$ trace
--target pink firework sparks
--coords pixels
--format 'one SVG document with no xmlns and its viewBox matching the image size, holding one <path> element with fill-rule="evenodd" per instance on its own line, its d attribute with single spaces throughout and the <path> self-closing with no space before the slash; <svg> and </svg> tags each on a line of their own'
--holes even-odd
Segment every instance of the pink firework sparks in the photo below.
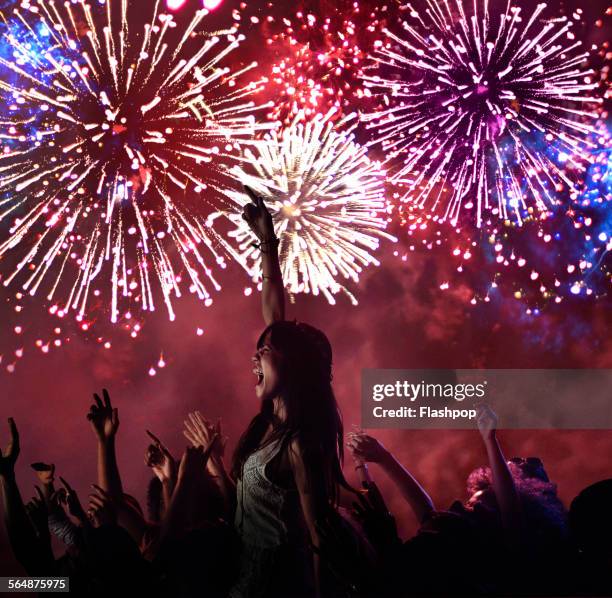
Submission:
<svg viewBox="0 0 612 598">
<path fill-rule="evenodd" d="M 476 0 L 472 3 L 425 0 L 418 5 L 411 2 L 402 7 L 406 18 L 399 23 L 401 33 L 387 29 L 363 75 L 364 92 L 378 100 L 380 108 L 364 116 L 375 135 L 374 143 L 382 148 L 393 171 L 390 180 L 403 188 L 400 199 L 418 212 L 426 211 L 456 226 L 464 212 L 481 227 L 488 218 L 510 220 L 520 223 L 532 213 L 545 213 L 557 206 L 559 190 L 574 191 L 589 159 L 591 122 L 601 101 L 591 94 L 599 83 L 585 64 L 589 55 L 575 38 L 572 18 L 543 19 L 546 4 L 540 4 L 529 15 L 509 1 L 501 14 L 490 12 L 489 0 Z M 555 158 L 562 153 L 571 156 L 571 163 L 560 164 Z"/>
<path fill-rule="evenodd" d="M 171 15 L 161 12 L 161 0 L 152 1 L 147 24 L 128 27 L 136 3 L 107 0 L 104 6 L 42 1 L 25 2 L 5 15 L 1 44 L 10 44 L 10 52 L 0 54 L 0 91 L 5 108 L 0 116 L 0 220 L 6 224 L 0 244 L 3 285 L 17 284 L 30 295 L 42 293 L 62 311 L 76 310 L 79 316 L 86 315 L 92 296 L 104 297 L 113 323 L 119 318 L 120 303 L 139 303 L 141 310 L 154 310 L 158 294 L 174 320 L 173 300 L 186 288 L 207 303 L 212 302 L 209 287 L 220 289 L 212 270 L 223 266 L 232 249 L 206 225 L 211 206 L 218 208 L 226 182 L 220 169 L 238 153 L 242 143 L 272 125 L 257 123 L 255 115 L 270 108 L 253 100 L 263 83 L 250 81 L 248 75 L 257 63 L 228 67 L 226 61 L 245 39 L 235 27 L 211 34 L 206 27 L 208 11 L 200 9 L 183 29 Z"/>
</svg>

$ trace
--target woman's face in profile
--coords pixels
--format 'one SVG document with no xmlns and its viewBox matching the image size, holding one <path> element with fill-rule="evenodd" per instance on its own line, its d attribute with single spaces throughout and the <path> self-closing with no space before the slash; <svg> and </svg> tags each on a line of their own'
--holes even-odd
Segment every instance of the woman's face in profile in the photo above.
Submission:
<svg viewBox="0 0 612 598">
<path fill-rule="evenodd" d="M 253 371 L 257 378 L 255 389 L 257 398 L 261 400 L 274 398 L 280 394 L 281 384 L 281 369 L 282 357 L 281 353 L 272 346 L 271 339 L 271 334 L 268 332 L 261 345 L 257 350 L 252 358 L 253 364 Z"/>
</svg>

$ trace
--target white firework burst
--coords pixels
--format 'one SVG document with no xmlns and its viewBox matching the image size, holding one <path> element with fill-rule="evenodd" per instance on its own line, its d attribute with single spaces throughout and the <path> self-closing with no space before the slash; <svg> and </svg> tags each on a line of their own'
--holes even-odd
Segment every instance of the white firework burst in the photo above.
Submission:
<svg viewBox="0 0 612 598">
<path fill-rule="evenodd" d="M 276 233 L 280 240 L 279 252 L 283 279 L 289 294 L 302 293 L 323 294 L 331 305 L 335 303 L 334 295 L 343 291 L 355 305 L 356 297 L 346 286 L 347 282 L 356 283 L 364 267 L 379 263 L 373 254 L 379 247 L 381 239 L 396 240 L 386 230 L 388 218 L 384 184 L 385 174 L 378 163 L 368 157 L 365 149 L 356 142 L 353 134 L 356 124 L 355 114 L 349 115 L 335 124 L 331 121 L 334 109 L 324 115 L 318 114 L 311 121 L 301 122 L 305 116 L 300 112 L 291 124 L 284 129 L 267 134 L 243 152 L 242 163 L 231 170 L 232 175 L 250 187 L 264 199 L 273 216 Z M 228 233 L 235 240 L 241 263 L 256 283 L 261 277 L 259 251 L 252 245 L 257 241 L 237 210 L 223 213 L 236 227 Z M 242 192 L 230 191 L 227 196 L 240 208 L 250 201 Z"/>
</svg>

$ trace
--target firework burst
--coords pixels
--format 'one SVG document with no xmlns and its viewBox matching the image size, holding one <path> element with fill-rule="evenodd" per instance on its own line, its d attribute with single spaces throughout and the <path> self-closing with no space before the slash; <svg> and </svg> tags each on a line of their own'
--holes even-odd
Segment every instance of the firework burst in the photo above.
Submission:
<svg viewBox="0 0 612 598">
<path fill-rule="evenodd" d="M 356 298 L 345 285 L 345 281 L 357 282 L 364 266 L 379 263 L 372 254 L 378 247 L 382 238 L 396 240 L 385 231 L 387 224 L 387 206 L 384 193 L 384 174 L 379 164 L 368 159 L 365 148 L 354 142 L 355 114 L 333 123 L 334 110 L 303 123 L 303 114 L 298 113 L 292 124 L 279 132 L 273 131 L 244 152 L 242 164 L 233 168 L 232 175 L 246 184 L 265 199 L 275 221 L 275 229 L 280 241 L 279 248 L 283 278 L 289 293 L 323 294 L 331 304 L 335 303 L 334 295 L 342 291 L 356 304 Z M 260 280 L 259 253 L 252 245 L 256 240 L 238 212 L 234 209 L 224 214 L 236 227 L 228 233 L 235 240 L 241 263 L 256 283 Z M 244 206 L 249 200 L 244 194 L 231 190 L 227 196 L 238 206 Z"/>
<path fill-rule="evenodd" d="M 133 14 L 126 0 L 92 6 L 85 1 L 58 3 L 40 0 L 21 3 L 21 7 L 1 15 L 5 25 L 0 40 L 0 93 L 4 107 L 0 122 L 0 221 L 5 224 L 0 245 L 4 284 L 17 283 L 32 296 L 45 287 L 47 299 L 62 313 L 74 308 L 82 319 L 94 296 L 98 305 L 110 306 L 111 321 L 117 321 L 121 302 L 138 302 L 143 310 L 153 310 L 159 290 L 171 319 L 175 318 L 172 303 L 185 287 L 210 304 L 209 286 L 220 289 L 212 269 L 224 266 L 230 249 L 206 224 L 206 215 L 223 200 L 224 181 L 221 169 L 257 131 L 271 128 L 270 124 L 257 124 L 255 114 L 270 107 L 256 105 L 252 95 L 261 90 L 261 82 L 242 81 L 255 63 L 231 70 L 224 63 L 244 39 L 235 28 L 211 34 L 204 25 L 208 11 L 200 10 L 184 28 L 160 9 L 161 0 L 152 1 L 149 15 Z M 110 301 L 106 300 L 99 283 L 110 285 Z"/>
<path fill-rule="evenodd" d="M 398 165 L 390 179 L 401 188 L 400 199 L 410 209 L 458 224 L 464 212 L 480 226 L 491 217 L 522 223 L 529 215 L 548 214 L 558 203 L 561 190 L 576 196 L 589 158 L 589 133 L 598 102 L 591 94 L 598 84 L 584 64 L 588 56 L 572 31 L 573 20 L 563 17 L 542 22 L 545 4 L 540 4 L 528 17 L 508 1 L 504 13 L 490 13 L 489 0 L 473 0 L 473 14 L 467 15 L 463 0 L 424 0 L 424 11 L 410 4 L 403 7 L 407 14 L 401 36 L 386 28 L 384 40 L 379 42 L 371 64 L 362 74 L 365 93 L 379 99 L 380 109 L 363 116 L 375 133 L 374 141 L 385 153 L 387 161 Z M 561 166 L 557 157 L 569 156 Z"/>
</svg>

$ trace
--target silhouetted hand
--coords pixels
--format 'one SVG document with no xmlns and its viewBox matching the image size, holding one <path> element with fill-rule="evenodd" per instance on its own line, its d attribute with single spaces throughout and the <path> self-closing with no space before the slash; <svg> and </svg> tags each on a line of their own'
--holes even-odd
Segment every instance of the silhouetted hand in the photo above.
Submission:
<svg viewBox="0 0 612 598">
<path fill-rule="evenodd" d="M 204 457 L 204 446 L 198 446 L 196 447 L 186 447 L 179 465 L 178 476 L 178 480 L 181 482 L 187 482 L 191 483 L 198 479 L 201 475 L 206 463 Z"/>
<path fill-rule="evenodd" d="M 252 203 L 249 203 L 244 206 L 242 217 L 256 237 L 261 241 L 265 242 L 275 238 L 275 232 L 272 217 L 269 211 L 265 205 L 264 200 L 256 194 L 245 184 L 244 188 Z"/>
<path fill-rule="evenodd" d="M 94 492 L 89 495 L 89 500 L 88 515 L 91 522 L 97 527 L 108 525 L 116 525 L 117 521 L 117 510 L 115 505 L 109 494 L 96 484 L 93 484 Z"/>
<path fill-rule="evenodd" d="M 151 468 L 156 476 L 162 483 L 166 481 L 175 481 L 177 470 L 177 465 L 175 460 L 165 445 L 150 431 L 146 430 L 147 435 L 155 442 L 149 446 L 145 454 L 145 462 L 147 466 Z"/>
<path fill-rule="evenodd" d="M 39 487 L 35 486 L 36 495 L 25 505 L 26 511 L 34 527 L 39 538 L 46 540 L 48 540 L 50 536 L 48 525 L 48 510 L 43 493 Z"/>
<path fill-rule="evenodd" d="M 208 460 L 216 442 L 218 441 L 218 436 L 214 435 L 207 448 L 202 446 L 192 447 L 186 447 L 179 466 L 178 477 L 179 482 L 191 484 L 195 483 L 202 479 Z"/>
<path fill-rule="evenodd" d="M 95 392 L 93 396 L 95 402 L 90 408 L 87 418 L 90 422 L 96 436 L 102 442 L 112 439 L 115 435 L 119 426 L 118 410 L 112 406 L 109 394 L 107 390 L 103 388 L 103 400 Z"/>
<path fill-rule="evenodd" d="M 54 477 L 55 469 L 55 464 L 48 464 L 41 462 L 36 462 L 31 464 L 31 467 L 35 472 L 41 484 L 48 486 L 54 483 L 55 479 Z"/>
<path fill-rule="evenodd" d="M 211 455 L 211 460 L 218 462 L 222 461 L 224 456 L 227 437 L 223 436 L 221 422 L 221 418 L 214 425 L 198 411 L 188 414 L 188 419 L 184 421 L 185 426 L 184 435 L 192 444 L 195 447 L 201 446 L 206 447 L 211 443 L 213 437 L 216 435 L 219 439 L 214 445 Z"/>
<path fill-rule="evenodd" d="M 70 514 L 82 523 L 87 522 L 87 516 L 81 504 L 78 496 L 76 492 L 68 483 L 64 478 L 60 476 L 60 480 L 63 486 L 54 495 L 54 499 L 60 504 L 65 506 Z"/>
<path fill-rule="evenodd" d="M 12 477 L 14 474 L 14 467 L 20 451 L 20 445 L 18 429 L 13 418 L 8 418 L 8 422 L 10 435 L 10 439 L 8 444 L 3 452 L 0 452 L 0 476 L 7 477 Z"/>
<path fill-rule="evenodd" d="M 495 436 L 498 423 L 498 417 L 491 407 L 485 404 L 482 404 L 477 407 L 477 416 L 476 420 L 479 431 L 484 440 L 488 440 Z"/>
<path fill-rule="evenodd" d="M 351 451 L 355 460 L 366 462 L 381 463 L 384 459 L 388 457 L 388 451 L 377 439 L 362 432 L 363 431 L 353 432 L 348 434 L 348 440 L 347 445 Z"/>
<path fill-rule="evenodd" d="M 397 528 L 395 519 L 388 509 L 380 491 L 374 482 L 363 484 L 365 492 L 359 495 L 359 502 L 353 502 L 354 512 L 356 518 L 361 521 L 363 528 L 374 547 L 381 553 L 399 545 L 401 541 L 397 533 Z"/>
</svg>

